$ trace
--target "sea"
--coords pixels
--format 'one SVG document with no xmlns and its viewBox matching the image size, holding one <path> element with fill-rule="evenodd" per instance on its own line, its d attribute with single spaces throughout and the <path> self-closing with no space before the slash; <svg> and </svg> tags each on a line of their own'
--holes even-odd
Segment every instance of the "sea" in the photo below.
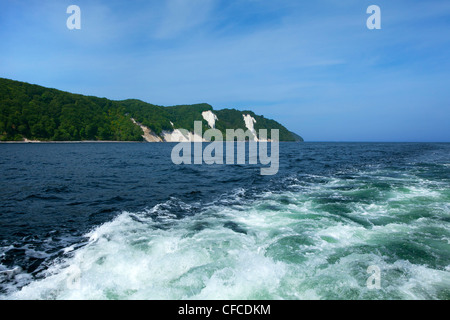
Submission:
<svg viewBox="0 0 450 320">
<path fill-rule="evenodd" d="M 200 300 L 204 299 L 263 300 L 343 299 L 347 300 L 450 299 L 450 143 L 308 143 L 280 143 L 280 166 L 278 174 L 266 177 L 260 174 L 261 165 L 174 165 L 171 160 L 172 143 L 82 143 L 0 144 L 0 299 L 105 299 Z"/>
</svg>

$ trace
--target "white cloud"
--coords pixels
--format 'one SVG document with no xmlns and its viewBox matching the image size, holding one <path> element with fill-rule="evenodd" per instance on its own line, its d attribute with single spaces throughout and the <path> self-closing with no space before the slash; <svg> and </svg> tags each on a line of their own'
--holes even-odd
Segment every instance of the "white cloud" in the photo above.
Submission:
<svg viewBox="0 0 450 320">
<path fill-rule="evenodd" d="M 211 14 L 215 4 L 215 0 L 167 0 L 165 9 L 163 11 L 162 17 L 160 25 L 155 34 L 156 38 L 169 38 L 174 37 L 194 27 L 201 25 L 207 21 Z"/>
</svg>

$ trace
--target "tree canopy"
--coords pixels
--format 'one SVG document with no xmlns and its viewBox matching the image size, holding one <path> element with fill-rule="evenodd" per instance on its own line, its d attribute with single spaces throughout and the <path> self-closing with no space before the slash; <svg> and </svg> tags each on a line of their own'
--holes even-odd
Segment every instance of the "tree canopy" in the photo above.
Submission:
<svg viewBox="0 0 450 320">
<path fill-rule="evenodd" d="M 4 141 L 9 140 L 18 141 L 24 138 L 46 141 L 108 140 L 113 141 L 142 141 L 142 130 L 131 122 L 124 106 L 117 102 L 103 98 L 92 97 L 74 94 L 30 84 L 0 78 L 0 139 Z"/>
<path fill-rule="evenodd" d="M 207 122 L 202 118 L 202 113 L 206 111 L 213 111 L 217 116 L 216 127 L 225 135 L 226 129 L 246 129 L 242 115 L 248 114 L 256 119 L 255 129 L 279 129 L 280 133 L 280 141 L 297 141 L 301 139 L 277 122 L 257 115 L 250 111 L 240 111 L 233 109 L 226 109 L 214 111 L 211 105 L 205 103 L 192 105 L 180 105 L 168 107 L 155 105 L 134 99 L 115 101 L 104 98 L 74 94 L 27 83 L 0 78 L 0 141 L 20 141 L 26 138 L 31 140 L 50 141 L 71 141 L 94 140 L 117 141 L 142 141 L 142 129 L 132 122 L 131 118 L 149 128 L 158 135 L 165 131 L 182 128 L 192 132 L 194 128 L 194 121 L 202 121 L 204 131 L 209 128 Z M 270 139 L 270 130 L 268 132 Z"/>
</svg>

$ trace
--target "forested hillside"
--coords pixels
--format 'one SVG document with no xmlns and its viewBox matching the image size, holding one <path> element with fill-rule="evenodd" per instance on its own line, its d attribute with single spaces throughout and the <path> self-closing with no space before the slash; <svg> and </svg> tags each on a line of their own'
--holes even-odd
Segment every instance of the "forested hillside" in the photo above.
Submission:
<svg viewBox="0 0 450 320">
<path fill-rule="evenodd" d="M 5 79 L 0 79 L 0 139 L 20 141 L 25 137 L 29 139 L 63 141 L 94 140 L 135 141 L 141 141 L 142 130 L 131 122 L 124 106 L 117 102 L 103 98 L 91 97 L 69 93 L 43 87 Z"/>
<path fill-rule="evenodd" d="M 250 111 L 240 111 L 233 109 L 215 110 L 208 104 L 182 105 L 167 107 L 155 105 L 134 99 L 115 101 L 104 98 L 74 94 L 27 83 L 0 78 L 0 141 L 21 141 L 25 138 L 32 140 L 49 141 L 71 141 L 94 140 L 119 141 L 142 141 L 142 129 L 131 121 L 132 118 L 151 129 L 156 135 L 160 135 L 164 131 L 172 131 L 176 128 L 182 128 L 193 132 L 195 121 L 202 121 L 204 130 L 209 128 L 207 122 L 202 118 L 202 113 L 206 111 L 213 111 L 218 118 L 215 126 L 225 134 L 226 129 L 246 129 L 243 118 L 243 114 L 249 114 L 256 120 L 255 129 L 280 129 L 280 141 L 298 141 L 297 136 L 275 121 L 257 115 Z"/>
</svg>

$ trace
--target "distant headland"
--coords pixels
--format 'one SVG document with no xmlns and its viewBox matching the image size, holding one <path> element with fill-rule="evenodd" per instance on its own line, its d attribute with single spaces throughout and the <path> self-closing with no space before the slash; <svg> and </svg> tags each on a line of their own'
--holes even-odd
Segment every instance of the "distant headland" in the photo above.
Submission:
<svg viewBox="0 0 450 320">
<path fill-rule="evenodd" d="M 167 107 L 155 105 L 134 99 L 117 101 L 91 96 L 86 96 L 7 79 L 0 77 L 0 142 L 22 142 L 26 143 L 43 142 L 167 142 L 192 141 L 192 135 L 182 135 L 180 129 L 184 129 L 193 132 L 194 121 L 202 121 L 204 131 L 214 127 L 225 135 L 226 129 L 239 129 L 248 130 L 255 134 L 255 140 L 259 139 L 257 132 L 262 129 L 267 129 L 270 138 L 270 129 L 279 129 L 279 141 L 299 142 L 303 140 L 300 136 L 290 131 L 274 120 L 268 119 L 251 111 L 241 111 L 234 109 L 213 110 L 212 106 L 206 103 L 191 105 L 180 105 Z"/>
</svg>

